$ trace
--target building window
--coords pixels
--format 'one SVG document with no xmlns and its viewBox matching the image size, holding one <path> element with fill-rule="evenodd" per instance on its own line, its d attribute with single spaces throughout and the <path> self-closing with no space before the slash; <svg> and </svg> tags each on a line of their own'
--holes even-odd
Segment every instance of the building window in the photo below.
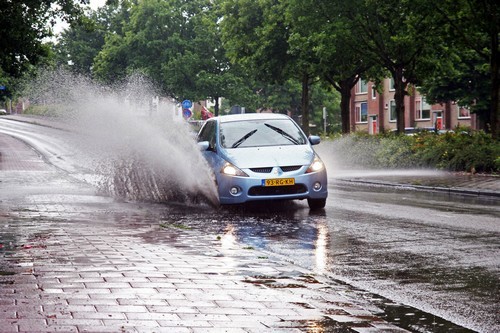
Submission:
<svg viewBox="0 0 500 333">
<path fill-rule="evenodd" d="M 367 93 L 367 82 L 361 79 L 359 79 L 357 85 L 356 84 L 357 89 L 356 93 L 358 94 L 362 94 Z"/>
<path fill-rule="evenodd" d="M 397 121 L 396 106 L 395 100 L 391 100 L 389 104 L 389 118 L 390 122 L 395 122 Z"/>
<path fill-rule="evenodd" d="M 394 78 L 390 78 L 390 81 L 389 86 L 390 84 L 389 88 L 389 91 L 395 91 L 395 89 Z"/>
<path fill-rule="evenodd" d="M 357 103 L 355 107 L 355 119 L 356 123 L 366 123 L 368 119 L 368 113 L 367 102 L 360 102 L 362 103 Z"/>
<path fill-rule="evenodd" d="M 458 119 L 470 119 L 470 109 L 469 109 L 465 107 L 459 107 L 458 110 Z"/>
<path fill-rule="evenodd" d="M 371 88 L 372 93 L 371 96 L 373 100 L 376 99 L 376 95 L 377 91 L 376 92 L 375 86 L 372 86 L 372 90 Z"/>
<path fill-rule="evenodd" d="M 430 120 L 431 108 L 430 104 L 426 102 L 425 98 L 420 99 L 422 100 L 418 100 L 414 103 L 416 103 L 415 108 L 415 120 Z"/>
</svg>

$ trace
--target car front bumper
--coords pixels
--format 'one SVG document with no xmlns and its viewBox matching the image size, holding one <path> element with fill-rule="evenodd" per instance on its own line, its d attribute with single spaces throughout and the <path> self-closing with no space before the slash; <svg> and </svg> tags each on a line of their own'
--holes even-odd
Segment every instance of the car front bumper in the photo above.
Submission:
<svg viewBox="0 0 500 333">
<path fill-rule="evenodd" d="M 295 185 L 273 186 L 263 186 L 263 180 L 271 177 L 238 177 L 219 174 L 217 179 L 220 203 L 224 205 L 229 204 L 236 204 L 254 201 L 277 200 L 312 199 L 325 199 L 328 196 L 326 171 L 297 175 L 293 175 Z"/>
</svg>

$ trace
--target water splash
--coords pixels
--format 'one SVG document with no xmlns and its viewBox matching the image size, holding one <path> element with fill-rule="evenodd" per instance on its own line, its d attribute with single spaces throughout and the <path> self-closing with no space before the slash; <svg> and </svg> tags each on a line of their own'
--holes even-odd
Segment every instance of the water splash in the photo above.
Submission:
<svg viewBox="0 0 500 333">
<path fill-rule="evenodd" d="M 32 101 L 46 105 L 48 110 L 76 134 L 79 140 L 75 140 L 75 151 L 82 152 L 90 162 L 99 177 L 99 188 L 101 193 L 128 200 L 163 202 L 173 201 L 191 203 L 205 202 L 214 205 L 218 205 L 218 198 L 213 177 L 194 139 L 195 133 L 184 120 L 174 116 L 177 107 L 174 101 L 167 99 L 155 99 L 157 93 L 153 85 L 140 75 L 131 76 L 124 84 L 113 87 L 99 85 L 86 77 L 73 75 L 65 71 L 43 72 L 30 86 L 39 88 L 28 90 Z"/>
<path fill-rule="evenodd" d="M 320 155 L 327 167 L 329 177 L 338 178 L 367 178 L 390 177 L 423 177 L 434 178 L 446 176 L 446 172 L 433 169 L 419 167 L 411 164 L 411 159 L 398 159 L 396 155 L 390 163 L 376 154 L 384 147 L 382 142 L 368 138 L 365 139 L 351 135 L 347 135 L 332 141 L 324 141 L 319 145 L 314 148 Z"/>
</svg>

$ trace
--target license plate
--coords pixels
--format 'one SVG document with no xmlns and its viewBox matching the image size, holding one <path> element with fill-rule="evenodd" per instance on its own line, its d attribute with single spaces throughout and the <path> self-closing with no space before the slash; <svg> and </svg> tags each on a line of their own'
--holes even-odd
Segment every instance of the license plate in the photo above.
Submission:
<svg viewBox="0 0 500 333">
<path fill-rule="evenodd" d="M 293 178 L 278 178 L 276 179 L 266 179 L 262 180 L 262 186 L 267 186 L 265 187 L 274 186 L 290 186 L 295 184 L 295 179 Z"/>
</svg>

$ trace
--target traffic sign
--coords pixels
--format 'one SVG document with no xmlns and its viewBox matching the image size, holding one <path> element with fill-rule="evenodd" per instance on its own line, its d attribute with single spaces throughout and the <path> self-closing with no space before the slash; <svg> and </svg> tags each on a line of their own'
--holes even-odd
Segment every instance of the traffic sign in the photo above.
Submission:
<svg viewBox="0 0 500 333">
<path fill-rule="evenodd" d="M 190 119 L 192 117 L 192 113 L 190 109 L 184 109 L 183 112 L 183 117 L 186 119 Z"/>
<path fill-rule="evenodd" d="M 184 100 L 182 103 L 183 110 L 184 109 L 190 109 L 192 106 L 192 102 L 189 100 Z"/>
</svg>

